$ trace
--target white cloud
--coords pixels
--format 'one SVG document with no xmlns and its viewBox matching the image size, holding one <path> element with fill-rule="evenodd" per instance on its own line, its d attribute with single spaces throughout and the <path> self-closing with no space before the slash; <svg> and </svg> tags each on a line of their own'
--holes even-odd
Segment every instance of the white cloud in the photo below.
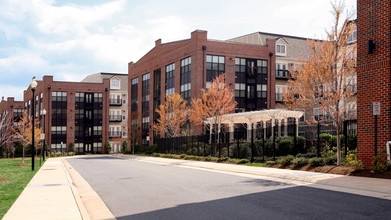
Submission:
<svg viewBox="0 0 391 220">
<path fill-rule="evenodd" d="M 23 99 L 23 92 L 27 87 L 27 86 L 25 87 L 15 86 L 0 84 L 0 95 L 5 97 L 6 100 L 8 96 L 9 97 L 14 97 L 16 101 L 22 101 Z"/>
</svg>

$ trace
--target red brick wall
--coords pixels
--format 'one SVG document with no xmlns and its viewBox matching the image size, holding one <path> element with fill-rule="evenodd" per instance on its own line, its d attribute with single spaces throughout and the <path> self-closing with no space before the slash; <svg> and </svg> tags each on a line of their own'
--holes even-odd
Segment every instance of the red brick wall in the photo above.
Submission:
<svg viewBox="0 0 391 220">
<path fill-rule="evenodd" d="M 139 80 L 138 96 L 139 94 L 138 120 L 138 124 L 141 129 L 141 116 L 142 110 L 141 106 L 142 100 L 142 75 L 146 73 L 150 73 L 150 122 L 153 122 L 153 71 L 161 67 L 161 100 L 164 101 L 165 97 L 165 66 L 175 62 L 175 92 L 180 93 L 180 60 L 190 56 L 192 57 L 191 76 L 191 98 L 198 98 L 200 94 L 200 89 L 203 88 L 206 80 L 204 68 L 204 59 L 202 46 L 206 46 L 205 55 L 220 55 L 225 56 L 226 79 L 228 84 L 234 89 L 235 81 L 235 57 L 262 59 L 270 60 L 270 54 L 273 54 L 269 63 L 268 97 L 270 97 L 268 104 L 268 108 L 274 108 L 275 102 L 275 55 L 274 57 L 275 44 L 275 40 L 267 40 L 267 46 L 245 44 L 213 40 L 208 40 L 206 31 L 197 30 L 191 33 L 191 39 L 162 44 L 160 40 L 156 41 L 155 47 L 139 60 L 135 63 L 130 62 L 128 66 L 129 82 L 129 88 L 132 79 L 138 76 Z M 131 128 L 131 118 L 129 112 L 128 123 Z M 195 133 L 201 132 L 201 128 L 197 126 Z M 138 142 L 141 143 L 141 133 L 139 130 L 139 135 Z M 150 129 L 150 137 L 152 142 L 152 129 Z M 131 89 L 129 89 L 129 97 L 131 97 Z M 229 71 L 231 66 L 233 71 Z M 130 108 L 130 99 L 128 103 Z"/>
<path fill-rule="evenodd" d="M 102 93 L 103 97 L 102 116 L 102 151 L 104 148 L 104 143 L 108 140 L 109 118 L 109 99 L 110 79 L 103 79 L 103 83 L 95 83 L 73 82 L 69 82 L 53 81 L 53 76 L 44 76 L 42 81 L 37 80 L 38 84 L 37 89 L 36 87 L 35 95 L 38 96 L 43 92 L 43 109 L 47 109 L 47 113 L 45 119 L 45 128 L 46 132 L 45 138 L 48 143 L 51 144 L 51 115 L 52 113 L 51 108 L 52 100 L 51 96 L 53 91 L 62 91 L 68 93 L 67 104 L 67 131 L 66 146 L 68 149 L 69 143 L 74 143 L 75 135 L 75 92 L 90 92 L 92 93 L 97 92 Z M 24 91 L 24 102 L 26 102 L 32 98 L 32 92 L 30 88 Z M 70 136 L 70 132 L 74 133 Z M 39 108 L 39 113 L 41 110 Z"/>
<path fill-rule="evenodd" d="M 381 102 L 381 114 L 378 118 L 378 156 L 379 150 L 384 149 L 387 141 L 391 140 L 391 58 L 391 29 L 391 15 L 390 0 L 357 0 L 357 19 L 358 37 L 357 72 L 358 94 L 357 98 L 358 120 L 358 158 L 363 161 L 367 169 L 373 166 L 374 148 L 374 116 L 372 116 L 372 102 Z M 368 54 L 367 44 L 370 39 L 375 42 L 376 48 L 372 54 Z"/>
</svg>

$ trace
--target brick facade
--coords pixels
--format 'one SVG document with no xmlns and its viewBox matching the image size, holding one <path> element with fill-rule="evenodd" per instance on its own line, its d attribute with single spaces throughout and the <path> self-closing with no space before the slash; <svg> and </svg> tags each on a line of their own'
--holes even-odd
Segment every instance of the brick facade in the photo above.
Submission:
<svg viewBox="0 0 391 220">
<path fill-rule="evenodd" d="M 5 112 L 8 111 L 8 113 L 12 113 L 9 116 L 13 118 L 10 121 L 10 123 L 13 123 L 9 125 L 11 129 L 11 127 L 14 122 L 18 122 L 19 120 L 18 114 L 20 114 L 20 111 L 24 109 L 23 102 L 24 101 L 15 101 L 14 97 L 8 97 L 7 100 L 4 100 L 4 97 L 3 97 L 0 103 L 0 115 L 4 115 Z M 11 138 L 10 142 L 6 143 L 7 144 L 6 149 L 6 153 L 7 157 L 9 156 L 10 152 L 10 148 L 11 144 L 16 144 L 12 142 L 16 141 L 12 139 Z M 2 130 L 0 130 L 0 132 L 6 132 L 8 131 Z M 15 109 L 17 112 L 16 114 L 14 111 Z"/>
<path fill-rule="evenodd" d="M 154 48 L 135 63 L 131 62 L 128 64 L 129 84 L 129 118 L 129 135 L 132 132 L 131 127 L 132 114 L 131 107 L 131 83 L 133 79 L 138 78 L 138 105 L 137 112 L 132 113 L 137 117 L 137 123 L 138 143 L 141 143 L 142 106 L 142 75 L 150 72 L 149 107 L 149 120 L 151 125 L 153 121 L 153 99 L 165 100 L 165 67 L 170 64 L 175 63 L 175 92 L 181 92 L 180 75 L 181 60 L 191 56 L 191 98 L 198 98 L 200 94 L 200 89 L 205 88 L 206 82 L 206 63 L 205 56 L 210 55 L 225 56 L 225 66 L 226 80 L 229 86 L 234 90 L 235 84 L 235 58 L 258 59 L 267 60 L 268 64 L 267 87 L 267 108 L 272 109 L 275 105 L 275 45 L 275 40 L 266 40 L 266 45 L 252 45 L 234 42 L 211 40 L 207 39 L 207 31 L 197 30 L 191 33 L 191 38 L 184 40 L 162 44 L 161 40 L 157 40 Z M 156 69 L 161 69 L 161 77 L 160 81 L 161 91 L 161 97 L 154 97 L 153 90 L 154 81 L 153 76 Z M 149 125 L 149 136 L 152 144 L 153 138 L 152 129 Z M 202 128 L 196 128 L 194 133 L 200 133 Z"/>
<path fill-rule="evenodd" d="M 357 0 L 357 18 L 358 40 L 357 71 L 358 95 L 357 99 L 358 115 L 358 156 L 365 164 L 366 168 L 373 166 L 374 150 L 374 117 L 372 114 L 372 102 L 381 102 L 381 113 L 378 117 L 378 141 L 378 151 L 385 148 L 386 142 L 391 140 L 391 22 L 391 0 Z M 368 40 L 373 40 L 376 46 L 372 54 L 368 54 Z M 386 155 L 382 155 L 384 160 Z"/>
<path fill-rule="evenodd" d="M 102 153 L 104 148 L 104 143 L 108 140 L 109 108 L 109 93 L 110 83 L 109 79 L 103 79 L 102 83 L 69 82 L 53 81 L 53 76 L 44 76 L 42 81 L 37 80 L 38 85 L 35 92 L 35 96 L 38 96 L 39 102 L 42 93 L 42 108 L 40 102 L 38 105 L 38 110 L 35 109 L 40 121 L 43 119 L 41 112 L 45 108 L 47 112 L 45 119 L 45 138 L 46 142 L 52 145 L 52 116 L 53 112 L 52 103 L 52 92 L 67 92 L 67 96 L 66 103 L 67 107 L 66 112 L 66 138 L 64 141 L 64 146 L 68 151 L 69 143 L 76 143 L 75 136 L 75 126 L 76 118 L 75 111 L 76 93 L 102 93 L 103 98 L 102 109 L 102 117 L 101 121 L 102 131 L 101 140 L 99 141 L 102 145 L 102 152 L 91 152 L 94 153 Z M 30 86 L 24 92 L 24 108 L 32 109 L 28 106 L 28 102 L 31 101 L 33 95 Z"/>
</svg>

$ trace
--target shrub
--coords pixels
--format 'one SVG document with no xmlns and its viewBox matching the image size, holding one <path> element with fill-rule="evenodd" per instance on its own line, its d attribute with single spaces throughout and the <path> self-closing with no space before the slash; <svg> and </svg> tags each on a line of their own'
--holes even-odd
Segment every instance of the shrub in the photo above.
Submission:
<svg viewBox="0 0 391 220">
<path fill-rule="evenodd" d="M 222 158 L 218 158 L 218 162 L 222 162 L 227 161 L 230 159 L 227 157 L 220 157 Z"/>
<path fill-rule="evenodd" d="M 293 159 L 292 164 L 296 166 L 300 166 L 300 167 L 308 165 L 309 161 L 307 158 L 303 157 L 300 157 Z"/>
<path fill-rule="evenodd" d="M 321 166 L 325 165 L 325 163 L 323 159 L 323 158 L 314 157 L 314 158 L 309 159 L 309 164 L 312 166 Z"/>
<path fill-rule="evenodd" d="M 74 156 L 74 152 L 68 152 L 67 155 L 70 156 Z"/>
<path fill-rule="evenodd" d="M 277 163 L 282 165 L 285 166 L 291 165 L 294 158 L 292 155 L 288 155 L 288 156 L 282 158 L 278 160 L 277 159 Z"/>
<path fill-rule="evenodd" d="M 151 157 L 152 156 L 155 157 L 159 157 L 162 156 L 158 153 L 152 153 Z"/>
<path fill-rule="evenodd" d="M 293 137 L 287 136 L 285 137 L 280 137 L 276 139 L 276 155 L 285 155 L 289 154 L 293 151 L 294 145 Z"/>
<path fill-rule="evenodd" d="M 300 153 L 296 155 L 296 157 L 309 158 L 317 157 L 317 154 L 315 153 L 310 153 L 302 154 Z"/>
<path fill-rule="evenodd" d="M 249 160 L 247 159 L 241 159 L 236 163 L 238 164 L 242 164 L 249 163 Z"/>
<path fill-rule="evenodd" d="M 57 157 L 59 157 L 63 154 L 60 152 L 59 152 L 55 153 L 56 158 Z"/>
<path fill-rule="evenodd" d="M 277 161 L 267 161 L 266 164 L 269 165 L 274 165 L 278 164 Z"/>
<path fill-rule="evenodd" d="M 74 145 L 74 143 L 70 143 L 68 148 L 68 152 L 75 152 Z"/>
<path fill-rule="evenodd" d="M 104 145 L 104 149 L 106 154 L 110 153 L 111 149 L 111 147 L 109 141 L 107 141 Z"/>
<path fill-rule="evenodd" d="M 357 155 L 355 154 L 350 154 L 346 156 L 345 165 L 348 166 L 352 167 L 354 170 L 361 169 L 365 166 L 363 165 L 362 161 L 358 160 Z"/>
<path fill-rule="evenodd" d="M 337 161 L 337 156 L 335 155 L 332 156 L 324 158 L 324 161 L 326 165 L 336 165 Z"/>
<path fill-rule="evenodd" d="M 122 143 L 121 148 L 121 152 L 126 152 L 128 149 L 128 145 L 126 140 Z"/>
<path fill-rule="evenodd" d="M 181 159 L 182 157 L 182 159 L 186 157 L 186 154 L 180 154 L 181 155 L 179 155 Z"/>
</svg>

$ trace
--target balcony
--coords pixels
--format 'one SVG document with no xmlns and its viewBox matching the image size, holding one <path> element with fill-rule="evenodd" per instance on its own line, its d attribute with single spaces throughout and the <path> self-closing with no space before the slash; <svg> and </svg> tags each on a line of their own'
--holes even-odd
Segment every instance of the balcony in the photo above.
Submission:
<svg viewBox="0 0 391 220">
<path fill-rule="evenodd" d="M 291 77 L 291 75 L 289 71 L 287 70 L 279 69 L 277 70 L 276 71 L 276 78 L 281 79 L 290 79 Z"/>
<path fill-rule="evenodd" d="M 109 131 L 109 136 L 110 138 L 117 137 L 121 137 L 122 136 L 122 132 L 120 131 Z"/>
<path fill-rule="evenodd" d="M 109 102 L 110 106 L 122 106 L 122 100 L 120 99 L 109 99 Z"/>
<path fill-rule="evenodd" d="M 122 120 L 122 116 L 120 115 L 109 115 L 109 122 L 121 122 Z"/>
<path fill-rule="evenodd" d="M 281 93 L 276 93 L 276 102 L 283 102 L 283 94 Z"/>
</svg>

